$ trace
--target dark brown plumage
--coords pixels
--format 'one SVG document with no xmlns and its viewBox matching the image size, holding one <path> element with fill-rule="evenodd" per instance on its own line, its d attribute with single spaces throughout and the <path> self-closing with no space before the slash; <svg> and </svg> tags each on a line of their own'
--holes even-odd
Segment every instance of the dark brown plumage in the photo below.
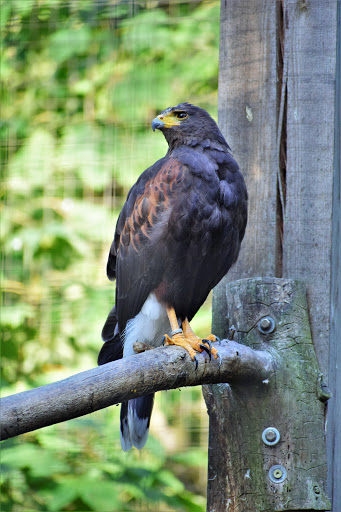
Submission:
<svg viewBox="0 0 341 512">
<path fill-rule="evenodd" d="M 171 334 L 169 324 L 173 310 L 183 330 L 203 303 L 211 289 L 218 283 L 237 259 L 247 220 L 247 195 L 244 180 L 226 142 L 214 121 L 206 111 L 186 102 L 162 112 L 153 122 L 153 127 L 162 131 L 169 145 L 167 154 L 144 172 L 130 191 L 117 223 L 115 235 L 108 258 L 107 273 L 110 279 L 116 279 L 116 304 L 110 313 L 102 333 L 105 342 L 99 355 L 100 364 L 131 354 L 134 341 L 144 341 L 158 347 L 162 342 L 162 334 L 169 333 L 173 342 L 188 334 Z M 146 441 L 153 399 L 150 395 L 123 405 L 121 415 L 121 441 L 124 449 L 129 449 L 132 443 L 140 449 Z M 200 350 L 193 344 L 194 350 Z"/>
</svg>

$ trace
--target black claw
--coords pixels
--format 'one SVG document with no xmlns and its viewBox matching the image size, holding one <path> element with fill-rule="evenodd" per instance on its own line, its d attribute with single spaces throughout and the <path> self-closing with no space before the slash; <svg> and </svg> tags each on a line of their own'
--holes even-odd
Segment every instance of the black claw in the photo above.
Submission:
<svg viewBox="0 0 341 512">
<path fill-rule="evenodd" d="M 197 370 L 198 366 L 198 360 L 196 356 L 194 356 L 195 370 Z"/>
<path fill-rule="evenodd" d="M 203 339 L 202 342 L 203 343 L 208 344 L 209 346 L 210 351 L 212 350 L 212 346 L 211 342 L 207 339 Z"/>
<path fill-rule="evenodd" d="M 216 340 L 215 341 L 219 343 L 220 346 L 221 344 L 221 339 L 217 336 L 215 336 Z"/>
<path fill-rule="evenodd" d="M 164 346 L 166 337 L 164 336 L 163 335 L 162 342 L 163 347 Z"/>
<path fill-rule="evenodd" d="M 200 347 L 207 352 L 211 360 L 211 347 L 208 347 L 202 343 L 200 343 Z"/>
</svg>

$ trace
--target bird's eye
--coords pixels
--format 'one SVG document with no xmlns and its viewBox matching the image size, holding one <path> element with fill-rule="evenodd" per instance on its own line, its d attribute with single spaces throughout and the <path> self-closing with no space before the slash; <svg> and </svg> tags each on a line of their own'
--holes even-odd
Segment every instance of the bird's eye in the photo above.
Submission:
<svg viewBox="0 0 341 512">
<path fill-rule="evenodd" d="M 175 115 L 177 119 L 181 119 L 182 120 L 187 118 L 188 116 L 189 115 L 185 112 L 176 112 Z"/>
</svg>

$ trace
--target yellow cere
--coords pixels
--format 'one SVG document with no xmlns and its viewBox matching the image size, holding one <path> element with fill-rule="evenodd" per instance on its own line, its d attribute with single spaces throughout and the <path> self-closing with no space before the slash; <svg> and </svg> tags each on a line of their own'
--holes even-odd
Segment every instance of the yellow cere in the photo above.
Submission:
<svg viewBox="0 0 341 512">
<path fill-rule="evenodd" d="M 180 113 L 176 112 L 171 112 L 167 114 L 161 114 L 158 116 L 157 117 L 162 121 L 165 123 L 165 127 L 167 128 L 176 125 L 180 125 L 182 120 L 188 117 L 186 114 L 186 117 L 181 119 L 176 116 Z"/>
</svg>

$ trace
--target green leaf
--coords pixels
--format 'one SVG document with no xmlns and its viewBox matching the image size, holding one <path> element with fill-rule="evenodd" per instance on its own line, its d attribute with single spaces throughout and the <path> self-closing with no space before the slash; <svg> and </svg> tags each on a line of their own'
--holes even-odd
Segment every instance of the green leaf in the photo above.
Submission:
<svg viewBox="0 0 341 512">
<path fill-rule="evenodd" d="M 1 0 L 0 5 L 0 24 L 1 30 L 3 30 L 10 16 L 11 8 L 11 1 L 5 0 Z"/>
<path fill-rule="evenodd" d="M 33 188 L 43 187 L 47 185 L 51 179 L 55 158 L 54 152 L 55 148 L 55 142 L 53 136 L 46 130 L 38 128 L 31 134 L 26 143 L 15 155 L 11 160 L 9 166 L 9 172 L 8 187 L 16 193 L 21 192 L 27 194 L 31 193 Z"/>
<path fill-rule="evenodd" d="M 158 472 L 157 477 L 160 483 L 170 488 L 174 494 L 175 493 L 179 494 L 184 491 L 184 484 L 174 475 L 169 471 L 165 470 L 160 470 L 162 471 Z"/>
<path fill-rule="evenodd" d="M 68 28 L 59 30 L 50 37 L 49 50 L 51 57 L 60 63 L 76 55 L 86 54 L 92 41 L 90 29 L 85 26 L 80 26 L 82 27 L 70 29 Z"/>
<path fill-rule="evenodd" d="M 34 4 L 34 0 L 28 0 L 24 2 L 22 2 L 14 0 L 10 0 L 9 4 L 10 3 L 13 10 L 15 14 L 21 14 L 19 15 L 25 16 L 29 14 L 32 10 Z M 1 4 L 1 17 L 2 15 L 2 10 L 3 6 Z M 8 1 L 9 0 L 5 0 L 5 5 Z"/>
<path fill-rule="evenodd" d="M 100 129 L 94 126 L 84 123 L 81 125 L 73 125 L 66 128 L 64 132 L 58 158 L 59 164 L 64 170 L 71 171 L 76 171 L 83 185 L 92 189 L 101 190 L 110 183 L 112 176 L 112 160 L 111 156 L 112 146 L 112 139 L 102 128 L 102 134 Z"/>
<path fill-rule="evenodd" d="M 1 462 L 5 467 L 22 468 L 22 469 L 27 468 L 33 477 L 47 477 L 59 472 L 64 472 L 69 469 L 69 465 L 57 458 L 55 453 L 35 445 L 26 443 L 28 444 L 20 444 L 7 448 L 2 449 L 1 458 Z"/>
<path fill-rule="evenodd" d="M 27 318 L 33 318 L 35 313 L 34 308 L 29 304 L 22 302 L 11 305 L 6 306 L 2 306 L 1 311 L 1 321 L 3 326 L 7 326 L 13 328 L 17 328 L 23 324 Z M 5 346 L 4 348 L 5 352 L 6 350 Z"/>
<path fill-rule="evenodd" d="M 41 498 L 46 502 L 47 510 L 54 512 L 59 512 L 69 505 L 71 505 L 75 501 L 79 494 L 78 489 L 73 485 L 73 481 L 69 482 L 68 481 L 59 483 L 52 487 L 48 489 L 42 489 L 40 493 Z"/>
<path fill-rule="evenodd" d="M 175 462 L 184 466 L 191 467 L 207 467 L 207 453 L 202 450 L 198 450 L 190 449 L 192 450 L 185 451 L 172 455 L 171 460 Z"/>
<path fill-rule="evenodd" d="M 120 487 L 115 482 L 103 481 L 97 481 L 94 486 L 94 481 L 86 478 L 82 478 L 77 480 L 77 487 L 81 498 L 86 503 L 95 511 L 100 511 L 118 510 L 122 507 L 122 503 L 119 497 L 120 491 Z"/>
</svg>

